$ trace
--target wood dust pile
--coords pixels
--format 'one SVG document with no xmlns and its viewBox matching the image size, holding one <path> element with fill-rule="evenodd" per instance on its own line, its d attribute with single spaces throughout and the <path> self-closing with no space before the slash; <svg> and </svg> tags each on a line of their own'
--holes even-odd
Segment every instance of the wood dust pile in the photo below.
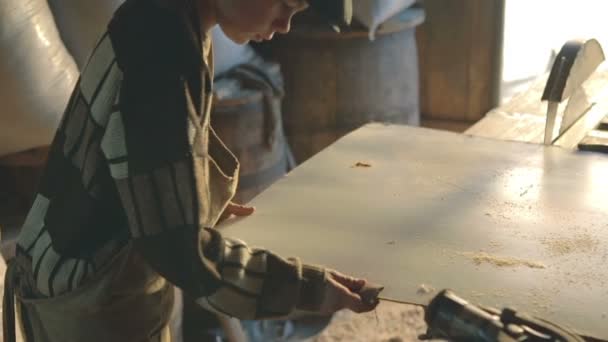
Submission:
<svg viewBox="0 0 608 342">
<path fill-rule="evenodd" d="M 592 252 L 596 250 L 599 244 L 599 241 L 586 234 L 582 234 L 569 238 L 548 238 L 541 241 L 542 243 L 553 256 L 562 256 L 573 253 L 579 253 Z"/>
<path fill-rule="evenodd" d="M 527 267 L 537 269 L 543 269 L 547 267 L 544 264 L 537 262 L 521 259 L 510 257 L 506 257 L 493 255 L 483 252 L 462 252 L 458 254 L 466 257 L 471 259 L 476 265 L 480 265 L 484 263 L 487 263 L 497 267 Z"/>
</svg>

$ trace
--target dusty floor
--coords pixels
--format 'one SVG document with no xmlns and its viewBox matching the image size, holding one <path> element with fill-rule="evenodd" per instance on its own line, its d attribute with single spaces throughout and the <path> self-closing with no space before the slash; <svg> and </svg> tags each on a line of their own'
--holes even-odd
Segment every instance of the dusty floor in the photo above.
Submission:
<svg viewBox="0 0 608 342">
<path fill-rule="evenodd" d="M 342 312 L 336 315 L 333 320 L 331 325 L 319 336 L 312 341 L 316 342 L 349 341 L 372 341 L 385 342 L 418 341 L 418 336 L 425 332 L 426 326 L 423 320 L 423 309 L 414 306 L 382 302 L 375 312 L 358 315 L 348 312 Z"/>
</svg>

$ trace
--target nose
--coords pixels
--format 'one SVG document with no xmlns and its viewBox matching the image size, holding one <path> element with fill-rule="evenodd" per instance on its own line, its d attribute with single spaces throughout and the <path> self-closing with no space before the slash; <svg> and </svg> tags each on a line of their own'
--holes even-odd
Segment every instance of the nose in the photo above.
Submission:
<svg viewBox="0 0 608 342">
<path fill-rule="evenodd" d="M 272 26 L 273 26 L 273 31 L 283 34 L 285 34 L 289 32 L 291 27 L 291 20 L 294 14 L 292 12 L 292 14 L 287 17 L 288 18 L 283 18 L 276 20 L 275 21 Z"/>
</svg>

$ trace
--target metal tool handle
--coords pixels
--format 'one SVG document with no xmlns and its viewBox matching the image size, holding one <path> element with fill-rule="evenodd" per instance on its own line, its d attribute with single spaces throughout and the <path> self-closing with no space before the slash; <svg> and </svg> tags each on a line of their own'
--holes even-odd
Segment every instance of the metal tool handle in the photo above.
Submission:
<svg viewBox="0 0 608 342">
<path fill-rule="evenodd" d="M 520 313 L 508 308 L 501 311 L 491 308 L 486 308 L 472 304 L 459 297 L 451 291 L 443 290 L 430 303 L 426 310 L 425 319 L 428 326 L 426 338 L 443 338 L 452 341 L 514 342 L 518 341 L 539 341 L 584 342 L 583 338 L 551 322 Z"/>
</svg>

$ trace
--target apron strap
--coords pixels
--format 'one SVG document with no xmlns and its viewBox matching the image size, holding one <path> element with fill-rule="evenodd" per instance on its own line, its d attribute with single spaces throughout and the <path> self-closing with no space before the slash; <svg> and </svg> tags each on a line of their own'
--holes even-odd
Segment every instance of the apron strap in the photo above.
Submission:
<svg viewBox="0 0 608 342">
<path fill-rule="evenodd" d="M 16 266 L 15 259 L 13 258 L 7 262 L 7 266 L 4 283 L 3 308 L 3 336 L 5 342 L 16 342 L 16 331 L 15 308 L 15 297 L 14 288 L 17 282 L 16 275 Z"/>
</svg>

